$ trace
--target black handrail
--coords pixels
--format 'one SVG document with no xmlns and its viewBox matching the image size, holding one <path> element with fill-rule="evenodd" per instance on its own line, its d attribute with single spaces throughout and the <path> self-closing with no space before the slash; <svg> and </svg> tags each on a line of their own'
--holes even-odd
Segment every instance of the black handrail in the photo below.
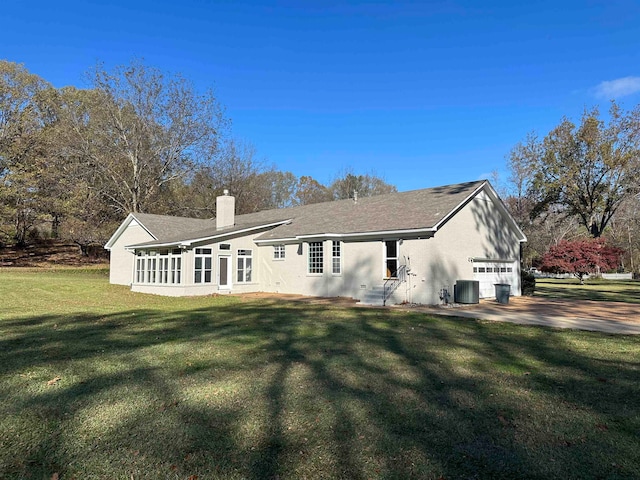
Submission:
<svg viewBox="0 0 640 480">
<path fill-rule="evenodd" d="M 397 288 L 400 284 L 404 282 L 406 278 L 406 265 L 401 265 L 391 277 L 385 280 L 383 287 L 383 306 L 386 306 L 386 301 Z"/>
</svg>

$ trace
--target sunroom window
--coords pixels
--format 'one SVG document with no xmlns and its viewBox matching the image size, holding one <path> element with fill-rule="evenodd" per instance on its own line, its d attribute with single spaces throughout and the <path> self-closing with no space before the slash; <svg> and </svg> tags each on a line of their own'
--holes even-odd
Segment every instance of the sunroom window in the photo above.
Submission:
<svg viewBox="0 0 640 480">
<path fill-rule="evenodd" d="M 134 279 L 135 283 L 144 284 L 177 284 L 181 283 L 182 251 L 179 249 L 164 249 L 157 251 L 136 251 L 136 257 Z"/>
</svg>

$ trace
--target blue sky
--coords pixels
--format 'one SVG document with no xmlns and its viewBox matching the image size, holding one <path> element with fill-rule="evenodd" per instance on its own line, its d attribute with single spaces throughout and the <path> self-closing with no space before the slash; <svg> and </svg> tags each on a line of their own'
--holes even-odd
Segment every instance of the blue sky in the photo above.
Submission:
<svg viewBox="0 0 640 480">
<path fill-rule="evenodd" d="M 544 135 L 565 116 L 578 120 L 584 108 L 600 104 L 605 111 L 612 97 L 628 109 L 640 103 L 640 1 L 444 1 L 440 2 L 374 1 L 228 1 L 190 0 L 32 1 L 14 0 L 3 2 L 0 35 L 0 58 L 25 64 L 27 69 L 59 87 L 67 85 L 85 86 L 82 74 L 101 60 L 108 68 L 138 58 L 168 73 L 181 73 L 202 90 L 213 86 L 233 123 L 233 136 L 254 143 L 260 157 L 280 169 L 328 182 L 347 168 L 359 173 L 375 173 L 403 190 L 478 179 L 497 169 L 505 178 L 505 158 L 511 147 L 532 130 Z"/>
</svg>

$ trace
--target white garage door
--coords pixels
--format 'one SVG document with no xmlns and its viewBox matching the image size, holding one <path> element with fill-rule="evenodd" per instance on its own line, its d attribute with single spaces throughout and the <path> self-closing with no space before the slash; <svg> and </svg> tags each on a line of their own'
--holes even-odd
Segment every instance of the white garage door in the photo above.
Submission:
<svg viewBox="0 0 640 480">
<path fill-rule="evenodd" d="M 515 262 L 495 261 L 490 261 L 474 261 L 473 265 L 474 279 L 479 281 L 479 294 L 480 298 L 486 298 L 495 297 L 495 284 L 499 283 L 504 284 L 517 285 L 517 277 L 516 279 L 517 270 L 515 267 Z"/>
</svg>

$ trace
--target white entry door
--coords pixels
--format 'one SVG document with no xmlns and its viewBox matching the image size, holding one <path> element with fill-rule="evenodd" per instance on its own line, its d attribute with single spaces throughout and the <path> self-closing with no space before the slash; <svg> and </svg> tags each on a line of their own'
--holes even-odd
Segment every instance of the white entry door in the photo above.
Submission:
<svg viewBox="0 0 640 480">
<path fill-rule="evenodd" d="M 218 273 L 217 277 L 219 289 L 231 289 L 231 257 L 227 255 L 223 256 L 222 255 L 218 257 Z"/>
<path fill-rule="evenodd" d="M 473 263 L 474 280 L 479 281 L 479 294 L 480 298 L 490 298 L 495 297 L 495 284 L 502 284 L 517 285 L 515 262 L 497 261 L 481 261 Z"/>
</svg>

